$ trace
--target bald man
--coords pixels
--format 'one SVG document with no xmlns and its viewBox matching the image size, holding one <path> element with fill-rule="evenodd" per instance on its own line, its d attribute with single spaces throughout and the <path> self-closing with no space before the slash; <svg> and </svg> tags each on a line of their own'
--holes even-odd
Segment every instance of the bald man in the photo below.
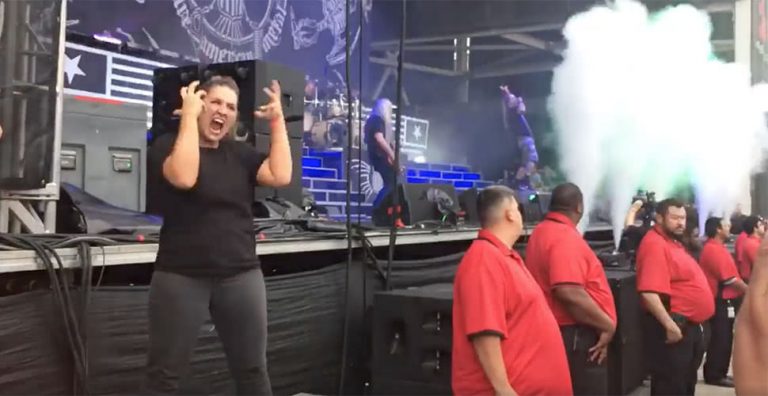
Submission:
<svg viewBox="0 0 768 396">
<path fill-rule="evenodd" d="M 734 383 L 737 395 L 751 396 L 756 395 L 768 395 L 768 251 L 768 238 L 761 241 L 753 267 L 749 287 L 741 307 L 736 321 L 733 360 Z"/>
<path fill-rule="evenodd" d="M 526 247 L 526 265 L 540 286 L 559 326 L 566 349 L 573 386 L 574 395 L 608 395 L 608 376 L 607 366 L 604 362 L 608 354 L 608 348 L 616 329 L 617 317 L 614 299 L 601 262 L 576 228 L 584 213 L 583 195 L 579 187 L 572 183 L 565 183 L 557 186 L 552 193 L 549 211 L 544 220 L 534 229 Z"/>
</svg>

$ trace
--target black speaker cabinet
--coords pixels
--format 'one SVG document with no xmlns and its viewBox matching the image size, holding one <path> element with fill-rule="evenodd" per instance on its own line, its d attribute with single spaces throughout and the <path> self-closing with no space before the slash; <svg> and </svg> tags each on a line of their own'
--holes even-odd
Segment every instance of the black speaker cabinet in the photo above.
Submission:
<svg viewBox="0 0 768 396">
<path fill-rule="evenodd" d="M 430 189 L 437 189 L 447 194 L 451 201 L 451 208 L 458 213 L 461 209 L 456 194 L 454 186 L 449 184 L 417 184 L 405 183 L 400 185 L 399 198 L 401 209 L 400 217 L 404 224 L 411 225 L 427 221 L 440 221 L 442 216 L 435 203 L 430 201 L 427 196 Z M 387 211 L 392 204 L 393 194 L 389 194 L 388 196 L 382 199 L 379 206 L 373 208 L 373 225 L 386 227 L 391 225 L 391 221 Z"/>
<path fill-rule="evenodd" d="M 627 270 L 606 270 L 606 275 L 614 297 L 618 319 L 617 331 L 609 348 L 608 375 L 609 379 L 608 388 L 609 394 L 616 395 L 627 395 L 642 385 L 647 375 L 644 362 L 645 354 L 643 348 L 642 319 L 643 315 L 638 294 L 636 290 L 636 272 Z"/>
<path fill-rule="evenodd" d="M 303 121 L 304 73 L 282 65 L 256 60 L 217 64 L 211 64 L 202 68 L 195 65 L 181 67 L 156 69 L 153 78 L 154 87 L 153 94 L 153 134 L 157 134 L 177 131 L 179 119 L 171 114 L 181 107 L 180 88 L 196 80 L 204 82 L 217 75 L 232 77 L 237 82 L 240 92 L 238 107 L 239 116 L 238 135 L 249 140 L 253 134 L 269 134 L 268 123 L 262 120 L 256 120 L 252 113 L 256 108 L 269 100 L 264 90 L 274 79 L 280 83 L 282 95 L 283 112 L 287 120 L 288 131 L 291 138 L 302 138 Z"/>
<path fill-rule="evenodd" d="M 372 370 L 373 390 L 375 394 L 403 395 L 420 394 L 450 394 L 453 284 L 437 284 L 422 287 L 377 293 L 374 298 L 372 349 L 373 353 Z"/>
</svg>

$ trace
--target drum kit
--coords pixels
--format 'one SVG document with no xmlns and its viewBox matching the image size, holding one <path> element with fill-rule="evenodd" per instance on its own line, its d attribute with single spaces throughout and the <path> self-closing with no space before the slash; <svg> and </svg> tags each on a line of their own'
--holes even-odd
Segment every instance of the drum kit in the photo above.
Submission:
<svg viewBox="0 0 768 396">
<path fill-rule="evenodd" d="M 322 150 L 339 149 L 346 146 L 348 133 L 347 120 L 347 115 L 351 105 L 353 114 L 352 133 L 354 147 L 360 147 L 360 103 L 358 98 L 354 98 L 350 101 L 347 97 L 346 90 L 338 84 L 329 83 L 325 89 L 319 89 L 313 84 L 305 92 L 304 129 L 305 142 L 308 147 Z"/>
</svg>

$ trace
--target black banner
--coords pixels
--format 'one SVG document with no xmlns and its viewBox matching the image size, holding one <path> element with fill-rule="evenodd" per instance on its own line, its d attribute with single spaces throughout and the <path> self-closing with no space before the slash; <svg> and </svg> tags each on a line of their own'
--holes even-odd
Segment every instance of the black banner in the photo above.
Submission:
<svg viewBox="0 0 768 396">
<path fill-rule="evenodd" d="M 177 53 L 205 64 L 251 59 L 262 59 L 284 64 L 306 71 L 311 78 L 338 82 L 344 74 L 346 17 L 344 0 L 71 0 L 69 4 L 68 23 L 70 31 L 88 35 L 98 35 Z M 372 4 L 371 0 L 351 0 L 350 26 L 353 43 L 353 63 L 357 65 L 360 36 L 366 34 Z M 361 1 L 364 11 L 364 22 L 361 30 L 359 11 Z"/>
</svg>

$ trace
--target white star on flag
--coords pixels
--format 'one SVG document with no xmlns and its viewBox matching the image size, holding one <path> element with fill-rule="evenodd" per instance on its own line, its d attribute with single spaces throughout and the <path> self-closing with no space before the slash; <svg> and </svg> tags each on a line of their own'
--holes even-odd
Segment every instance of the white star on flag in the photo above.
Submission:
<svg viewBox="0 0 768 396">
<path fill-rule="evenodd" d="M 67 78 L 69 86 L 71 85 L 73 80 L 76 76 L 87 76 L 79 66 L 81 55 L 71 58 L 65 54 L 65 59 L 64 72 Z"/>
<path fill-rule="evenodd" d="M 421 127 L 420 125 L 416 125 L 414 128 L 413 134 L 416 139 L 419 140 L 421 139 L 422 132 L 421 131 Z"/>
</svg>

